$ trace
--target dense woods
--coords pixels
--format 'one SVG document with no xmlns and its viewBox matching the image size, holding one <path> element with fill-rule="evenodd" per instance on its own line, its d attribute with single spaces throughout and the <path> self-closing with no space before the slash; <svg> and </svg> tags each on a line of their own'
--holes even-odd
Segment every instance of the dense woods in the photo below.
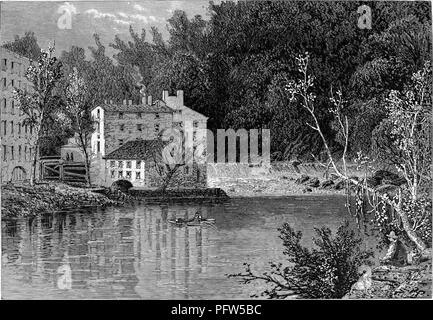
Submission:
<svg viewBox="0 0 433 320">
<path fill-rule="evenodd" d="M 138 31 L 130 28 L 130 39 L 123 39 L 117 36 L 108 44 L 101 43 L 99 36 L 94 34 L 95 46 L 89 47 L 91 59 L 86 59 L 85 49 L 73 46 L 60 54 L 66 77 L 76 68 L 85 79 L 96 103 L 106 100 L 140 99 L 136 79 L 142 77 L 148 93 L 158 98 L 163 90 L 185 90 L 185 104 L 209 117 L 209 128 L 271 128 L 272 156 L 273 160 L 286 160 L 296 158 L 311 158 L 311 154 L 319 155 L 323 148 L 321 138 L 305 124 L 308 114 L 298 103 L 291 101 L 286 88 L 289 80 L 295 78 L 297 74 L 294 56 L 308 51 L 311 57 L 310 68 L 316 78 L 317 114 L 325 135 L 330 141 L 333 152 L 341 151 L 343 143 L 330 111 L 331 105 L 328 98 L 332 90 L 340 89 L 348 103 L 344 111 L 348 116 L 351 129 L 348 154 L 353 156 L 359 151 L 371 155 L 385 133 L 387 113 L 384 102 L 392 90 L 403 90 L 413 74 L 420 69 L 431 55 L 430 3 L 424 2 L 368 2 L 372 10 L 372 29 L 358 29 L 358 2 L 261 2 L 250 2 L 209 4 L 210 18 L 205 20 L 202 16 L 188 17 L 184 11 L 175 11 L 167 23 L 169 36 L 166 40 L 156 28 Z M 35 36 L 29 32 L 4 46 L 34 59 L 35 52 L 40 52 Z M 113 58 L 106 55 L 106 45 L 117 50 Z"/>
</svg>

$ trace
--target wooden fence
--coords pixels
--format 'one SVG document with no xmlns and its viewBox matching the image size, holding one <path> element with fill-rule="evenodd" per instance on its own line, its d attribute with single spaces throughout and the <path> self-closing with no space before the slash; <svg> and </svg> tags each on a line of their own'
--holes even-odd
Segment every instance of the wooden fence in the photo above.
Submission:
<svg viewBox="0 0 433 320">
<path fill-rule="evenodd" d="M 55 180 L 73 182 L 86 182 L 86 168 L 84 162 L 76 162 L 66 161 L 57 157 L 46 157 L 40 160 L 40 172 L 42 180 Z"/>
</svg>

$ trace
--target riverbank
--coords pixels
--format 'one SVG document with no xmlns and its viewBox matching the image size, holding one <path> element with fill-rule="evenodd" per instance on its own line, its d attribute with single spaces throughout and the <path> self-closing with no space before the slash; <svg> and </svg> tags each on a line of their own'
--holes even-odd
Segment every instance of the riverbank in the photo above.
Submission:
<svg viewBox="0 0 433 320">
<path fill-rule="evenodd" d="M 382 265 L 372 269 L 371 275 L 365 274 L 359 281 L 353 285 L 351 291 L 343 299 L 400 299 L 407 298 L 432 299 L 432 263 L 431 258 L 429 260 L 416 265 L 410 265 L 402 267 L 398 267 L 387 265 Z"/>
<path fill-rule="evenodd" d="M 1 213 L 2 219 L 6 218 L 23 217 L 30 217 L 49 212 L 53 212 L 73 208 L 91 206 L 106 206 L 119 204 L 118 200 L 111 199 L 105 194 L 93 192 L 89 189 L 78 187 L 74 187 L 66 184 L 54 182 L 39 184 L 32 187 L 29 185 L 20 185 L 6 184 L 1 187 Z"/>
<path fill-rule="evenodd" d="M 230 198 L 241 197 L 253 197 L 262 196 L 266 197 L 279 196 L 314 195 L 321 194 L 325 195 L 338 194 L 344 194 L 344 181 L 334 176 L 326 178 L 322 172 L 318 171 L 313 171 L 306 173 L 299 173 L 283 169 L 277 170 L 272 168 L 261 174 L 248 177 L 231 177 L 211 178 L 208 183 L 209 187 L 220 188 L 225 191 Z"/>
</svg>

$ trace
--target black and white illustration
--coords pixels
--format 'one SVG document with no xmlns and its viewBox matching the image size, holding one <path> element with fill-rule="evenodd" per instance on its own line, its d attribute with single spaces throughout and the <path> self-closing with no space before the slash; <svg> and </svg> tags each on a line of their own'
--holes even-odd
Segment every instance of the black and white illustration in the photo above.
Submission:
<svg viewBox="0 0 433 320">
<path fill-rule="evenodd" d="M 431 299 L 432 267 L 432 3 L 427 1 L 160 1 L 0 1 L 1 299 L 58 299 L 229 300 L 240 299 Z"/>
</svg>

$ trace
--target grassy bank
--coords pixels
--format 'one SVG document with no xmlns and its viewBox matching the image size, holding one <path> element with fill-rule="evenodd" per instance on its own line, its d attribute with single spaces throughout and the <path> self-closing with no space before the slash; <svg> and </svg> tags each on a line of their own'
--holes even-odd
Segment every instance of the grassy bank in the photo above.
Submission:
<svg viewBox="0 0 433 320">
<path fill-rule="evenodd" d="M 39 184 L 32 187 L 28 185 L 18 185 L 6 184 L 1 187 L 1 211 L 2 219 L 6 218 L 21 217 L 30 217 L 45 213 L 80 207 L 91 206 L 104 206 L 117 204 L 118 200 L 113 200 L 103 194 L 93 192 L 85 188 L 75 187 L 60 183 L 52 183 L 48 184 Z"/>
</svg>

